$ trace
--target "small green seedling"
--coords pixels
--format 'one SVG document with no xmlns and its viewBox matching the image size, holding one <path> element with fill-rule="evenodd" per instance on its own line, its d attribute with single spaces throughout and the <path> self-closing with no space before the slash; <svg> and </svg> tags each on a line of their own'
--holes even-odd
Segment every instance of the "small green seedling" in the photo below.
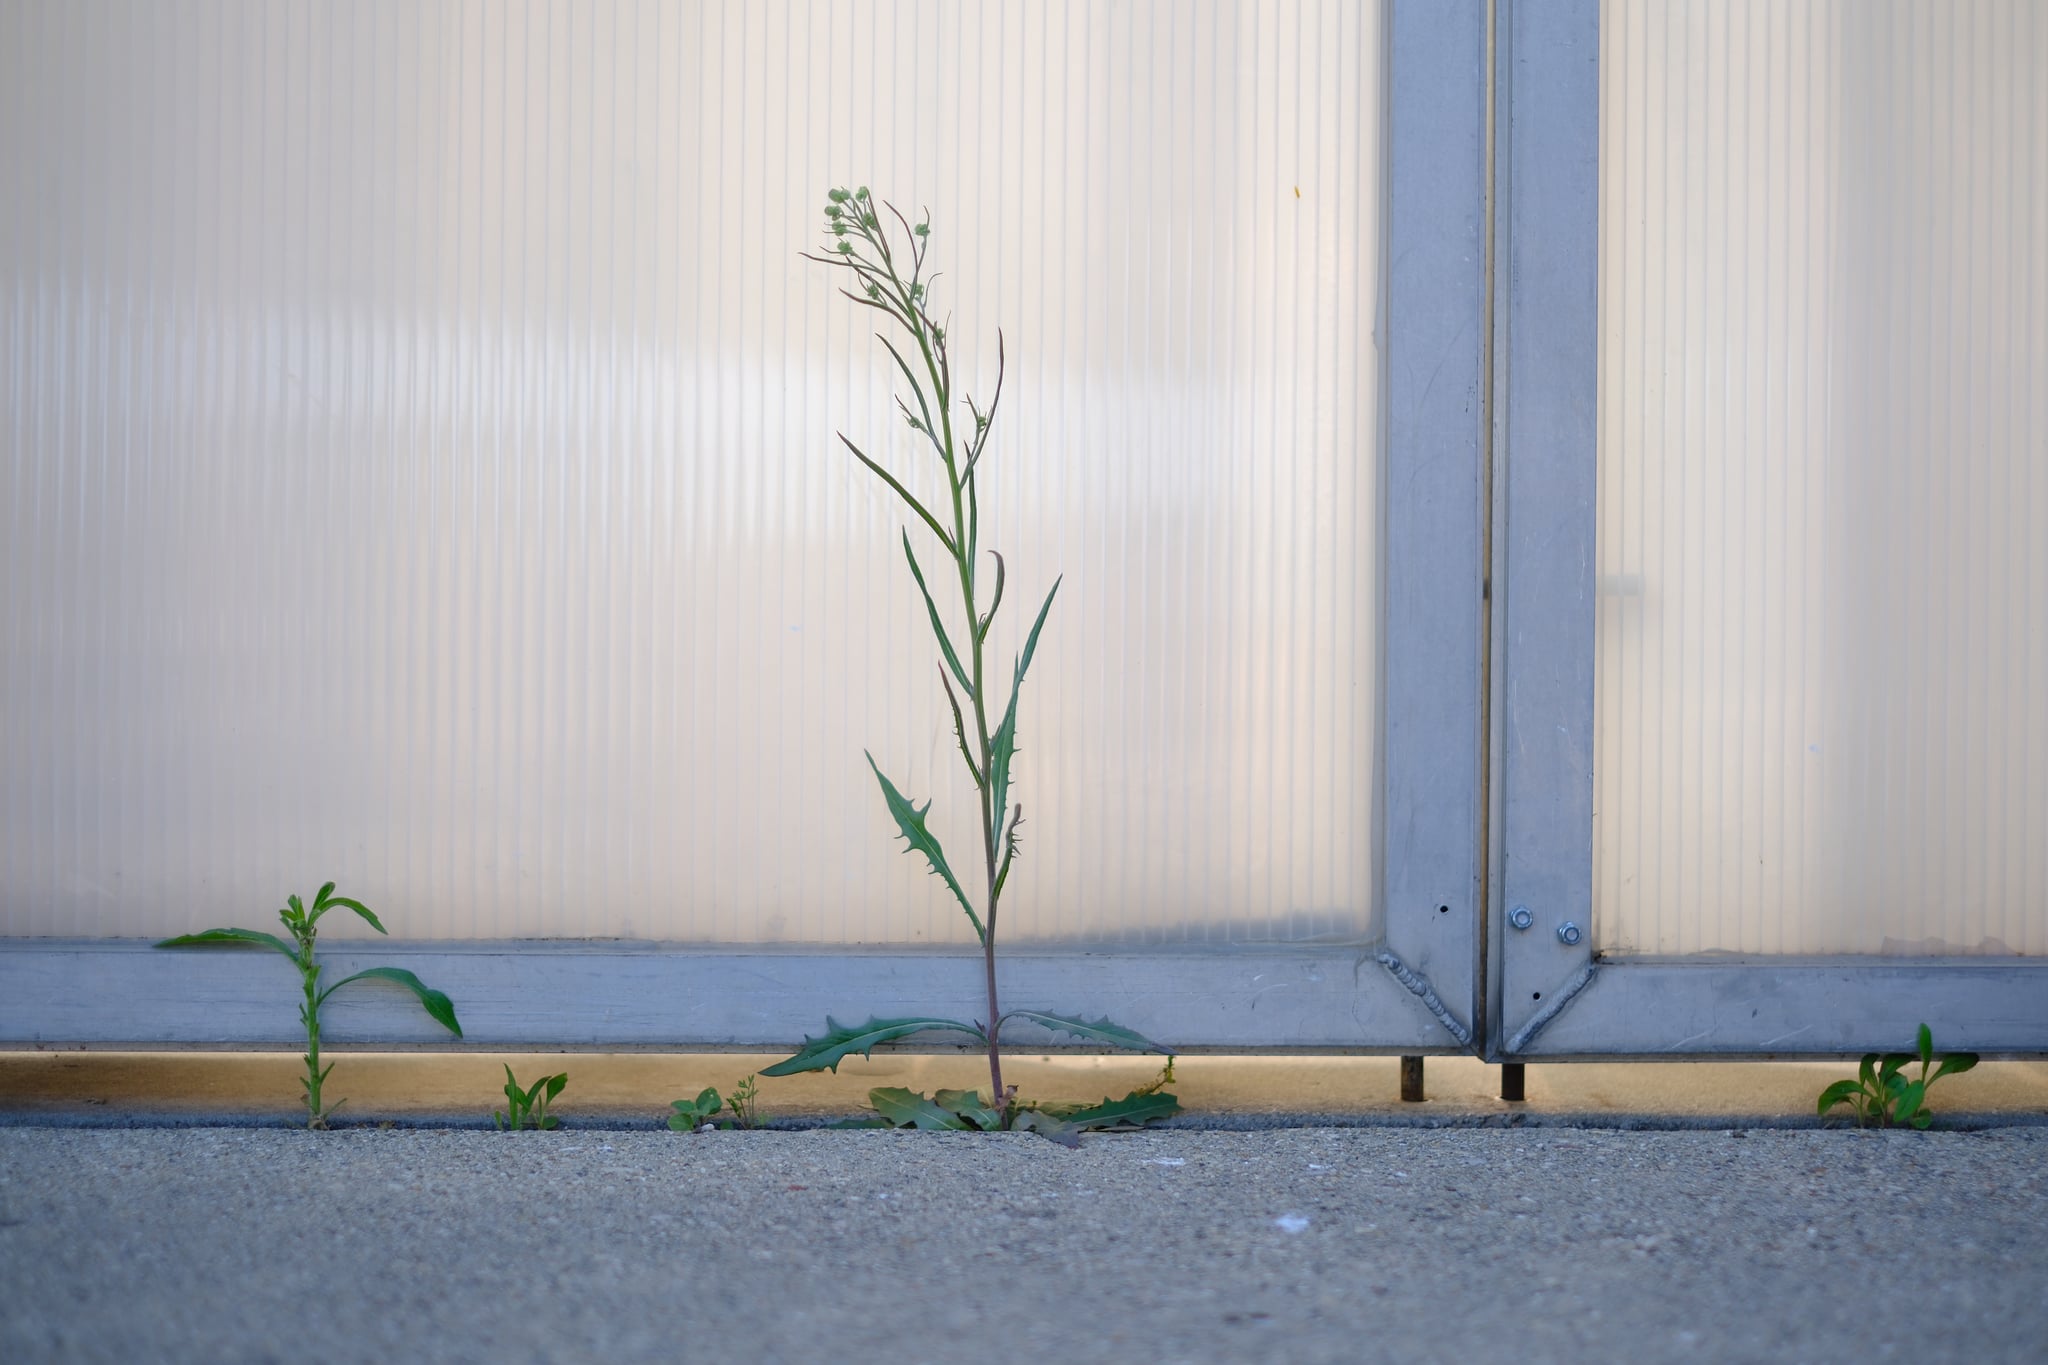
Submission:
<svg viewBox="0 0 2048 1365">
<path fill-rule="evenodd" d="M 1926 1091 L 1942 1076 L 1967 1071 L 1979 1062 L 1975 1053 L 1946 1054 L 1935 1064 L 1930 1027 L 1920 1024 L 1917 1037 L 1918 1079 L 1908 1080 L 1902 1070 L 1916 1058 L 1914 1053 L 1867 1054 L 1862 1058 L 1858 1078 L 1842 1080 L 1827 1087 L 1818 1098 L 1818 1113 L 1824 1117 L 1837 1105 L 1849 1105 L 1860 1127 L 1890 1127 L 1908 1124 L 1916 1129 L 1926 1129 L 1933 1119 L 1925 1104 Z"/>
<path fill-rule="evenodd" d="M 504 1091 L 508 1101 L 508 1112 L 493 1111 L 494 1122 L 500 1130 L 552 1130 L 558 1126 L 558 1119 L 547 1111 L 549 1106 L 565 1087 L 567 1082 L 566 1073 L 542 1077 L 531 1086 L 522 1089 L 510 1067 L 505 1065 L 507 1082 Z"/>
<path fill-rule="evenodd" d="M 724 1107 L 716 1087 L 707 1087 L 693 1100 L 678 1100 L 671 1103 L 675 1112 L 668 1120 L 669 1129 L 679 1132 L 694 1132 L 715 1121 L 713 1117 Z"/>
<path fill-rule="evenodd" d="M 163 940 L 154 946 L 161 948 L 258 946 L 270 948 L 289 958 L 300 971 L 304 996 L 299 1015 L 307 1036 L 307 1049 L 302 1059 L 306 1069 L 302 1082 L 310 1129 L 325 1129 L 327 1117 L 345 1101 L 323 1106 L 322 1086 L 332 1067 L 320 1068 L 320 1006 L 341 987 L 366 979 L 390 981 L 411 991 L 431 1017 L 458 1037 L 463 1035 L 449 996 L 426 986 L 413 972 L 391 967 L 377 967 L 358 972 L 322 990 L 318 983 L 322 968 L 314 956 L 318 921 L 328 910 L 340 907 L 354 911 L 381 935 L 387 932 L 375 915 L 359 901 L 334 895 L 335 884 L 331 881 L 323 885 L 308 910 L 297 895 L 291 895 L 278 917 L 292 937 L 290 942 L 268 932 L 236 928 L 219 928 Z"/>
<path fill-rule="evenodd" d="M 759 1109 L 756 1075 L 749 1075 L 741 1080 L 725 1098 L 726 1105 L 732 1117 L 731 1122 L 736 1127 L 749 1130 L 761 1127 L 763 1122 Z"/>
<path fill-rule="evenodd" d="M 722 1099 L 715 1088 L 707 1087 L 693 1100 L 679 1100 L 671 1103 L 675 1112 L 668 1120 L 669 1128 L 679 1132 L 698 1131 L 708 1125 L 723 1129 L 753 1129 L 761 1127 L 764 1121 L 759 1112 L 756 1076 L 750 1075 L 735 1085 L 734 1089 Z M 723 1109 L 730 1117 L 716 1118 Z"/>
</svg>

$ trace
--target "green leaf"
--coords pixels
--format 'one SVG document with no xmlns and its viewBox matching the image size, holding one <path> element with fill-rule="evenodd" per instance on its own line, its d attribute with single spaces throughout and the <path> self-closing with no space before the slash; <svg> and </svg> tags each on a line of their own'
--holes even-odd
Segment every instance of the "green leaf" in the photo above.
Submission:
<svg viewBox="0 0 2048 1365">
<path fill-rule="evenodd" d="M 926 581 L 905 530 L 901 534 L 903 548 L 911 571 L 926 605 L 931 626 L 946 663 L 970 700 L 974 698 L 974 691 L 968 675 L 962 666 L 927 587 Z"/>
<path fill-rule="evenodd" d="M 988 611 L 980 618 L 977 633 L 977 638 L 984 641 L 1002 601 L 1005 583 L 1005 563 L 999 552 L 989 551 L 996 562 L 996 576 L 994 590 Z"/>
<path fill-rule="evenodd" d="M 1062 574 L 1052 587 L 1028 636 L 1026 644 L 1015 670 L 1015 683 L 1020 685 L 1032 661 L 1041 631 L 1046 621 L 1051 606 L 1064 578 Z"/>
<path fill-rule="evenodd" d="M 552 1102 L 565 1089 L 568 1079 L 566 1073 L 561 1073 L 546 1079 L 546 1096 L 548 1101 Z"/>
<path fill-rule="evenodd" d="M 840 1026 L 828 1015 L 828 1032 L 817 1038 L 806 1036 L 803 1047 L 790 1058 L 760 1071 L 759 1075 L 780 1076 L 822 1069 L 836 1070 L 840 1061 L 854 1052 L 869 1058 L 873 1046 L 926 1031 L 948 1031 L 965 1033 L 985 1043 L 986 1035 L 978 1026 L 942 1018 L 924 1017 L 889 1019 L 872 1018 L 858 1026 Z"/>
<path fill-rule="evenodd" d="M 431 1017 L 458 1037 L 463 1035 L 451 1001 L 444 993 L 428 988 L 413 972 L 393 967 L 376 967 L 359 972 L 336 983 L 319 994 L 317 1002 L 322 1002 L 342 987 L 359 980 L 374 979 L 392 982 L 412 992 Z"/>
<path fill-rule="evenodd" d="M 333 897 L 328 902 L 328 907 L 341 906 L 355 911 L 374 929 L 382 935 L 388 933 L 377 916 L 361 903 L 353 899 L 344 897 Z"/>
<path fill-rule="evenodd" d="M 1975 1067 L 1979 1059 L 1976 1053 L 1960 1053 L 1943 1056 L 1929 1080 L 1929 1084 L 1945 1075 L 1962 1073 Z"/>
<path fill-rule="evenodd" d="M 1906 1122 L 1911 1120 L 1915 1114 L 1920 1112 L 1925 1090 L 1924 1082 L 1911 1082 L 1899 1088 L 1895 1093 L 1895 1103 L 1894 1122 Z"/>
<path fill-rule="evenodd" d="M 994 817 L 998 826 L 1003 823 L 1010 780 L 1010 771 L 1015 751 L 1017 711 L 1021 686 L 1035 651 L 1039 636 L 1064 576 L 1052 587 L 1028 636 L 1026 645 L 1015 666 L 1012 691 L 1005 713 L 992 740 L 989 769 Z"/>
<path fill-rule="evenodd" d="M 879 477 L 892 489 L 919 515 L 950 554 L 957 554 L 955 543 L 932 514 L 898 481 L 841 433 L 838 438 L 865 466 Z"/>
<path fill-rule="evenodd" d="M 1836 1105 L 1853 1102 L 1855 1096 L 1861 1093 L 1861 1087 L 1858 1081 L 1851 1079 L 1836 1082 L 1828 1086 L 1819 1097 L 1817 1113 L 1824 1117 Z"/>
<path fill-rule="evenodd" d="M 940 876 L 953 892 L 980 938 L 985 942 L 986 937 L 982 922 L 948 864 L 942 849 L 926 824 L 925 815 L 931 804 L 929 800 L 921 807 L 915 806 L 882 774 L 869 752 L 867 758 L 883 790 L 888 807 L 909 847 L 925 856 L 934 874 Z"/>
<path fill-rule="evenodd" d="M 217 928 L 198 933 L 180 936 L 160 941 L 153 946 L 160 948 L 174 948 L 216 946 L 258 946 L 271 948 L 297 963 L 299 958 L 294 947 L 278 936 L 267 932 L 235 928 Z"/>
<path fill-rule="evenodd" d="M 1177 1096 L 1162 1092 L 1148 1093 L 1135 1091 L 1120 1100 L 1105 1100 L 1097 1105 L 1069 1110 L 1064 1106 L 1043 1106 L 1069 1125 L 1079 1129 L 1096 1130 L 1137 1128 L 1172 1116 L 1180 1112 Z"/>
<path fill-rule="evenodd" d="M 956 739 L 963 759 L 978 790 L 986 787 L 986 779 L 974 757 L 965 732 L 963 715 L 944 668 L 940 667 L 938 671 L 946 694 L 955 724 Z"/>
<path fill-rule="evenodd" d="M 1078 1149 L 1080 1145 L 1079 1130 L 1042 1109 L 1027 1109 L 1017 1114 L 1013 1122 L 1013 1130 L 1032 1132 L 1065 1147 Z"/>
<path fill-rule="evenodd" d="M 1878 1054 L 1872 1053 L 1862 1057 L 1859 1067 L 1859 1078 L 1864 1089 L 1876 1094 L 1878 1088 L 1878 1083 L 1876 1069 L 1879 1058 Z"/>
<path fill-rule="evenodd" d="M 941 1108 L 922 1095 L 899 1087 L 872 1089 L 869 1094 L 870 1105 L 885 1119 L 895 1126 L 930 1131 L 963 1131 L 969 1126 L 966 1120 Z"/>
<path fill-rule="evenodd" d="M 1115 1024 L 1105 1017 L 1094 1021 L 1025 1009 L 1006 1012 L 1003 1019 L 1026 1018 L 1050 1030 L 1092 1042 L 1097 1042 L 1128 1050 L 1173 1055 L 1172 1050 L 1154 1042 L 1131 1030 Z"/>
<path fill-rule="evenodd" d="M 1932 1057 L 1932 1051 L 1931 1028 L 1923 1021 L 1919 1026 L 1916 1040 L 1918 1057 L 1922 1065 L 1923 1069 L 1931 1063 Z"/>
<path fill-rule="evenodd" d="M 909 365 L 888 337 L 881 333 L 875 333 L 876 339 L 882 343 L 895 361 L 917 399 L 924 427 L 929 433 L 934 425 L 930 408 L 923 387 Z"/>
<path fill-rule="evenodd" d="M 939 1107 L 959 1116 L 971 1126 L 982 1131 L 995 1131 L 1001 1128 L 1001 1113 L 982 1102 L 979 1092 L 969 1089 L 939 1089 L 934 1096 L 934 1101 Z"/>
<path fill-rule="evenodd" d="M 1880 1084 L 1889 1085 L 1892 1079 L 1907 1065 L 1913 1060 L 1913 1055 L 1902 1053 L 1885 1054 L 1881 1061 L 1878 1079 Z"/>
</svg>

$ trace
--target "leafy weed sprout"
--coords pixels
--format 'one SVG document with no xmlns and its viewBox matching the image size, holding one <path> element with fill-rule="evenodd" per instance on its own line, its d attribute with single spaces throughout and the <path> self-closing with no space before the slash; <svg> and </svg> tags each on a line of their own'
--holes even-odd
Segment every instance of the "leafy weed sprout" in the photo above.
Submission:
<svg viewBox="0 0 2048 1365">
<path fill-rule="evenodd" d="M 1933 1119 L 1924 1102 L 1929 1089 L 1941 1076 L 1966 1072 L 1979 1062 L 1975 1053 L 1946 1054 L 1935 1065 L 1930 1026 L 1922 1022 L 1917 1032 L 1916 1053 L 1866 1054 L 1861 1061 L 1858 1077 L 1830 1084 L 1818 1098 L 1818 1113 L 1824 1118 L 1838 1105 L 1848 1105 L 1859 1127 L 1889 1128 L 1903 1124 L 1924 1131 Z M 1917 1057 L 1920 1065 L 1919 1078 L 1908 1080 L 1903 1071 Z"/>
<path fill-rule="evenodd" d="M 334 895 L 335 882 L 322 885 L 309 910 L 297 895 L 291 895 L 278 916 L 291 937 L 290 942 L 268 932 L 237 928 L 219 928 L 163 940 L 154 945 L 159 948 L 256 946 L 270 948 L 290 959 L 300 972 L 303 995 L 299 1015 L 306 1032 L 305 1072 L 302 1083 L 310 1130 L 326 1128 L 328 1117 L 346 1101 L 323 1105 L 322 1087 L 333 1066 L 321 1067 L 320 1006 L 339 989 L 359 981 L 376 980 L 392 982 L 412 992 L 429 1015 L 458 1038 L 463 1035 L 449 996 L 428 987 L 411 971 L 390 967 L 377 967 L 358 972 L 321 990 L 318 983 L 323 967 L 314 959 L 318 920 L 337 906 L 354 911 L 381 935 L 387 932 L 375 914 L 359 901 Z"/>
</svg>

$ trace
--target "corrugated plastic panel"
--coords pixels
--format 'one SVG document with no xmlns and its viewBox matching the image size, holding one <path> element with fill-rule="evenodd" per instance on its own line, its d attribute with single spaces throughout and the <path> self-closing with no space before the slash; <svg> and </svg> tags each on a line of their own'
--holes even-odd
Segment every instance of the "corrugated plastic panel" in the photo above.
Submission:
<svg viewBox="0 0 2048 1365">
<path fill-rule="evenodd" d="M 2048 951 L 2048 273 L 2048 10 L 2027 0 L 1900 4 L 1610 3 L 1603 9 L 1600 540 L 1595 936 L 1604 948 L 1659 953 L 2031 953 Z"/>
<path fill-rule="evenodd" d="M 149 935 L 265 919 L 284 894 L 335 877 L 405 937 L 597 936 L 832 944 L 968 940 L 965 922 L 901 847 L 860 754 L 869 747 L 961 849 L 972 839 L 920 607 L 899 559 L 896 506 L 833 442 L 835 428 L 887 447 L 889 362 L 823 270 L 806 262 L 827 186 L 852 180 L 931 211 L 958 364 L 985 392 L 1005 329 L 1011 382 L 989 468 L 984 541 L 1008 555 L 1007 660 L 1029 603 L 1066 575 L 1023 702 L 1018 794 L 1029 812 L 1007 935 L 1075 941 L 1285 939 L 1368 933 L 1373 795 L 1379 16 L 1351 3 L 1143 4 L 185 3 L 0 5 L 0 746 L 0 934 Z"/>
</svg>

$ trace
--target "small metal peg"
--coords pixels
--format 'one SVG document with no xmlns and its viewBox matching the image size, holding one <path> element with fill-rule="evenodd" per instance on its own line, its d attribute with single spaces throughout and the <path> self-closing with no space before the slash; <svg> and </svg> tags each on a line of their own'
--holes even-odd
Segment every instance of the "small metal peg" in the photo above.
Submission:
<svg viewBox="0 0 2048 1365">
<path fill-rule="evenodd" d="M 1527 907 L 1518 905 L 1511 910 L 1508 917 L 1511 925 L 1518 930 L 1527 930 L 1533 925 L 1534 915 Z"/>
<path fill-rule="evenodd" d="M 1557 936 L 1560 942 L 1568 946 L 1574 946 L 1580 943 L 1582 938 L 1582 931 L 1574 921 L 1566 921 L 1557 928 Z"/>
</svg>

